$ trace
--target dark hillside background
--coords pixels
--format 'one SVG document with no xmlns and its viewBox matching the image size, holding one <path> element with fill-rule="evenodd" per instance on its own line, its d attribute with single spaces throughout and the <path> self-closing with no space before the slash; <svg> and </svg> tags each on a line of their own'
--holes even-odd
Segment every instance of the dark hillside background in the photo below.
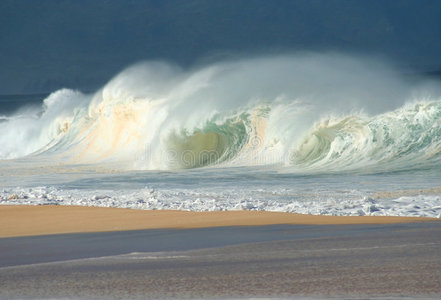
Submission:
<svg viewBox="0 0 441 300">
<path fill-rule="evenodd" d="M 390 59 L 402 67 L 439 74 L 441 67 L 441 0 L 277 0 L 152 0 L 148 1 L 64 0 L 1 0 L 0 5 L 0 94 L 41 93 L 64 87 L 92 90 L 100 86 L 126 66 L 141 60 L 159 59 L 170 61 L 185 67 L 204 62 L 234 56 L 282 53 L 301 50 L 314 51 L 336 51 L 379 55 Z"/>
</svg>

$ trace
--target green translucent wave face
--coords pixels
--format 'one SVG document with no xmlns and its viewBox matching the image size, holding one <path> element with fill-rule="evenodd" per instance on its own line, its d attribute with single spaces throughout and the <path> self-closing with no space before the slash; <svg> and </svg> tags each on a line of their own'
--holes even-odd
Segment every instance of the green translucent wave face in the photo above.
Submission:
<svg viewBox="0 0 441 300">
<path fill-rule="evenodd" d="M 171 168 L 194 168 L 212 165 L 234 158 L 237 154 L 248 141 L 248 135 L 247 128 L 249 124 L 248 114 L 243 114 L 226 120 L 220 124 L 216 123 L 216 118 L 208 122 L 200 129 L 196 129 L 191 133 L 185 130 L 178 133 L 172 133 L 167 140 L 168 149 L 171 159 L 169 160 Z"/>
</svg>

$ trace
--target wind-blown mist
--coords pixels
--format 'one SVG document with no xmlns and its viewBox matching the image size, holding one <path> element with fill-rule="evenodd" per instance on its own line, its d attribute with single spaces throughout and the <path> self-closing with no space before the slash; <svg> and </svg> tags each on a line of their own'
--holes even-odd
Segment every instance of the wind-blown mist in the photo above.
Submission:
<svg viewBox="0 0 441 300">
<path fill-rule="evenodd" d="M 294 171 L 337 171 L 363 168 L 382 169 L 408 169 L 428 166 L 441 159 L 441 103 L 438 85 L 424 80 L 412 81 L 385 64 L 372 59 L 351 57 L 334 54 L 297 54 L 299 55 L 256 58 L 217 63 L 191 70 L 184 70 L 176 66 L 159 62 L 143 62 L 126 69 L 93 95 L 87 95 L 67 89 L 56 91 L 45 100 L 42 108 L 7 117 L 0 125 L 0 158 L 15 158 L 27 155 L 52 156 L 61 162 L 74 163 L 116 162 L 124 169 L 173 169 L 212 166 L 230 166 L 279 165 Z"/>
</svg>

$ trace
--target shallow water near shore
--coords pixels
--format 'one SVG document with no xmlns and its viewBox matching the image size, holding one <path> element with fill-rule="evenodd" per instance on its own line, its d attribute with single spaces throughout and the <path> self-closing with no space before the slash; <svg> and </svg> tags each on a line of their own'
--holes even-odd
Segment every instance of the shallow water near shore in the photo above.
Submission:
<svg viewBox="0 0 441 300">
<path fill-rule="evenodd" d="M 143 209 L 163 209 L 201 211 L 236 210 L 260 210 L 325 215 L 360 215 L 440 217 L 441 213 L 441 177 L 437 170 L 428 170 L 375 174 L 290 174 L 280 172 L 280 169 L 262 168 L 207 168 L 177 171 L 164 171 L 100 172 L 86 167 L 54 166 L 45 171 L 46 167 L 33 169 L 16 166 L 10 162 L 12 176 L 6 172 L 1 175 L 4 186 L 0 191 L 0 204 L 63 205 L 78 205 Z"/>
</svg>

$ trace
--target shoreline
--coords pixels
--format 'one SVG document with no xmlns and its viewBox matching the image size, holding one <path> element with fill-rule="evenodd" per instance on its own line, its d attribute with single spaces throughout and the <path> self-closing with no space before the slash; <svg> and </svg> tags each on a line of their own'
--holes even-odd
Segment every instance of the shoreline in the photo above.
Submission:
<svg viewBox="0 0 441 300">
<path fill-rule="evenodd" d="M 0 205 L 0 238 L 13 237 L 46 235 L 76 233 L 123 231 L 153 229 L 182 229 L 215 227 L 279 225 L 283 224 L 296 225 L 335 225 L 415 223 L 440 220 L 436 218 L 416 217 L 370 216 L 337 216 L 309 215 L 280 212 L 254 211 L 224 211 L 202 212 L 167 210 L 137 210 L 120 208 L 44 205 L 39 206 L 17 205 Z"/>
</svg>

